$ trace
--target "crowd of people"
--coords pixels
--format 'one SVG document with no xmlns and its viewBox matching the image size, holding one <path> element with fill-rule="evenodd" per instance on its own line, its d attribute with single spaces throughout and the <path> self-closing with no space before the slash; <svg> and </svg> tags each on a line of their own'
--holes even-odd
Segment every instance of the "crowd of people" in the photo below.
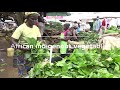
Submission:
<svg viewBox="0 0 120 90">
<path fill-rule="evenodd" d="M 98 15 L 95 19 L 94 17 L 92 24 L 90 24 L 90 23 L 87 19 L 86 21 L 78 20 L 80 21 L 76 21 L 72 22 L 74 21 L 68 21 L 70 22 L 66 21 L 65 23 L 69 23 L 71 28 L 72 26 L 77 25 L 77 31 L 75 32 L 79 33 L 81 31 L 86 31 L 87 32 L 91 30 L 94 31 L 99 34 L 103 34 L 105 30 L 106 30 L 110 27 L 113 26 L 119 28 L 120 28 L 120 18 L 109 18 L 103 17 L 105 18 L 99 18 L 99 17 Z"/>
<path fill-rule="evenodd" d="M 106 30 L 112 26 L 117 27 L 115 28 L 120 28 L 120 19 L 118 18 L 106 18 L 106 17 L 102 19 L 101 20 L 98 16 L 96 17 L 98 18 L 94 19 L 93 26 L 93 30 L 99 33 L 101 33 Z"/>
</svg>

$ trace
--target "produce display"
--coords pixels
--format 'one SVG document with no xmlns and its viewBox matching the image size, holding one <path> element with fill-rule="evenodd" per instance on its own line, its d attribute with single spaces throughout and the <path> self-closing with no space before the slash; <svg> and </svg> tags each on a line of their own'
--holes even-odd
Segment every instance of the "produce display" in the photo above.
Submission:
<svg viewBox="0 0 120 90">
<path fill-rule="evenodd" d="M 99 35 L 94 32 L 81 32 L 78 34 L 79 38 L 78 36 L 79 41 L 84 41 L 85 44 L 94 44 L 98 43 Z"/>
<path fill-rule="evenodd" d="M 77 28 L 76 30 L 76 34 L 77 38 L 74 38 L 74 34 L 72 31 L 75 28 L 74 21 L 65 20 L 61 20 L 61 23 L 56 17 L 56 21 L 46 21 L 51 19 L 51 16 L 48 20 L 47 18 L 48 18 L 47 11 L 45 16 L 43 17 L 46 18 L 45 22 L 45 26 L 43 34 L 41 37 L 43 41 L 39 41 L 33 38 L 24 38 L 25 44 L 26 45 L 19 45 L 24 47 L 25 48 L 29 48 L 29 50 L 21 50 L 17 49 L 9 48 L 10 44 L 12 44 L 11 40 L 12 38 L 11 37 L 13 33 L 20 24 L 25 20 L 19 18 L 23 18 L 24 14 L 25 13 L 20 13 L 16 12 L 14 13 L 15 15 L 12 14 L 8 15 L 3 12 L 1 14 L 1 20 L 2 20 L 0 29 L 0 35 L 3 39 L 3 36 L 7 42 L 1 42 L 1 46 L 4 46 L 4 47 L 1 47 L 0 71 L 1 75 L 5 77 L 7 75 L 7 77 L 11 75 L 12 77 L 16 77 L 16 75 L 20 78 L 23 78 L 20 76 L 21 72 L 24 72 L 23 77 L 24 78 L 28 77 L 29 78 L 120 78 L 120 47 L 119 49 L 120 43 L 120 29 L 119 25 L 116 24 L 117 27 L 113 26 L 111 26 L 113 23 L 112 19 L 113 17 L 108 18 L 108 16 L 106 16 L 107 19 L 111 27 L 107 28 L 107 30 L 105 30 L 104 24 L 106 23 L 102 22 L 102 26 L 98 32 L 94 30 L 93 29 L 93 24 L 97 24 L 96 21 L 92 20 L 86 19 L 82 19 L 82 18 L 78 21 L 80 25 L 80 32 L 77 32 Z M 68 46 L 66 54 L 60 54 L 61 48 L 64 48 L 64 46 L 59 47 L 62 43 L 63 39 L 61 39 L 61 33 L 63 33 L 64 29 L 64 25 L 62 25 L 66 23 L 70 23 L 70 27 L 73 26 L 68 33 L 64 32 L 64 35 L 70 35 L 70 37 L 73 37 L 69 40 L 64 40 L 66 41 Z M 13 67 L 17 67 L 18 65 L 18 70 L 17 70 L 20 74 L 16 74 L 16 71 L 14 68 L 6 69 L 10 67 L 9 63 L 4 60 L 4 56 L 6 59 L 6 56 L 2 54 L 3 51 L 7 52 L 6 55 L 7 55 L 7 59 L 13 59 Z M 3 18 L 7 16 L 11 16 L 16 20 L 19 22 L 14 23 L 7 19 L 9 18 Z M 90 31 L 87 27 L 82 27 L 81 23 L 89 23 L 90 27 Z M 55 47 L 57 48 L 53 47 L 51 51 L 49 45 L 57 46 Z M 40 12 L 42 17 L 44 12 Z M 4 43 L 8 44 L 5 47 L 4 45 Z M 23 61 L 25 60 L 26 61 L 23 65 Z M 12 69 L 12 72 L 7 72 L 8 70 L 11 71 Z M 24 68 L 20 67 L 22 66 L 26 66 Z M 58 18 L 63 18 L 64 16 L 60 17 Z M 100 20 L 104 19 L 100 17 Z M 15 71 L 15 75 L 14 75 L 13 76 L 14 71 Z M 16 23 L 17 23 L 18 26 L 16 26 Z M 14 58 L 9 58 L 9 57 L 13 57 Z"/>
<path fill-rule="evenodd" d="M 63 30 L 63 27 L 61 23 L 52 21 L 47 22 L 51 24 L 47 25 L 46 26 L 46 30 L 53 29 L 59 30 Z"/>
<path fill-rule="evenodd" d="M 116 49 L 109 51 L 102 50 L 102 51 L 99 49 L 90 49 L 87 51 L 80 49 L 75 49 L 73 53 L 68 57 L 66 57 L 61 61 L 59 61 L 53 64 L 47 63 L 44 67 L 42 63 L 38 63 L 33 67 L 29 73 L 29 77 L 32 78 L 120 78 L 120 49 L 116 48 Z"/>
<path fill-rule="evenodd" d="M 49 43 L 53 45 L 54 44 L 61 42 L 60 41 L 58 38 L 61 33 L 63 29 L 63 25 L 61 23 L 57 22 L 49 21 L 49 24 L 46 24 L 45 33 L 44 31 L 44 36 L 48 36 L 43 39 L 49 41 Z M 58 37 L 57 38 L 57 36 L 58 36 Z"/>
<path fill-rule="evenodd" d="M 114 33 L 120 34 L 120 30 L 116 27 L 112 26 L 106 30 L 105 33 L 105 34 Z"/>
<path fill-rule="evenodd" d="M 113 49 L 108 51 L 106 50 L 101 50 L 100 48 L 83 50 L 84 49 L 74 49 L 73 53 L 71 53 L 69 57 L 67 56 L 61 60 L 53 63 L 50 63 L 48 60 L 47 62 L 44 60 L 49 59 L 50 54 L 48 49 L 46 48 L 36 48 L 37 45 L 43 45 L 42 42 L 40 42 L 32 38 L 26 38 L 26 43 L 27 41 L 28 45 L 33 45 L 33 48 L 29 51 L 25 53 L 24 52 L 25 58 L 25 59 L 31 61 L 29 62 L 33 63 L 33 67 L 29 72 L 29 77 L 32 78 L 120 78 L 120 49 L 118 48 Z M 79 35 L 79 41 L 84 41 L 84 44 L 89 44 L 98 43 L 99 35 L 93 32 L 80 32 Z M 53 54 L 53 57 L 61 56 L 60 55 Z M 112 30 L 117 31 L 117 29 L 113 29 L 112 27 Z"/>
</svg>

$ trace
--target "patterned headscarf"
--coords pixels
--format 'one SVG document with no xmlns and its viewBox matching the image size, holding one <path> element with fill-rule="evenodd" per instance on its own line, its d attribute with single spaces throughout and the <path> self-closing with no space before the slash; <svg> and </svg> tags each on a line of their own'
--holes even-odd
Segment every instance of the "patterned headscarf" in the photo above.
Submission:
<svg viewBox="0 0 120 90">
<path fill-rule="evenodd" d="M 25 12 L 25 15 L 26 17 L 33 14 L 34 16 L 34 14 L 39 15 L 41 15 L 39 13 L 35 12 Z"/>
<path fill-rule="evenodd" d="M 28 17 L 30 15 L 36 15 L 40 16 L 40 14 L 36 12 L 25 12 L 25 17 Z M 26 22 L 26 19 L 23 21 Z"/>
</svg>

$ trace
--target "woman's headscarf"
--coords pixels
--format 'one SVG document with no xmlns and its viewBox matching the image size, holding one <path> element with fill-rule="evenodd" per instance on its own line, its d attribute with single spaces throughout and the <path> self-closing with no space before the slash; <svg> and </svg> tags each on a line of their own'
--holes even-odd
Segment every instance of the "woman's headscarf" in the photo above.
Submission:
<svg viewBox="0 0 120 90">
<path fill-rule="evenodd" d="M 25 12 L 25 18 L 29 16 L 30 15 L 36 15 L 40 16 L 41 15 L 37 12 Z M 26 19 L 23 21 L 26 22 Z"/>
<path fill-rule="evenodd" d="M 36 12 L 25 12 L 25 17 L 29 16 L 30 15 L 39 15 L 40 17 L 40 14 Z"/>
</svg>

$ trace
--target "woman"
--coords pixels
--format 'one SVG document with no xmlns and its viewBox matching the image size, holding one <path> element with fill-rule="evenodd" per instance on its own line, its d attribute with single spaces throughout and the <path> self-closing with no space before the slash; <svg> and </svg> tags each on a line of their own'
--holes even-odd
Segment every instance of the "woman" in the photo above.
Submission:
<svg viewBox="0 0 120 90">
<path fill-rule="evenodd" d="M 15 46 L 18 45 L 22 45 L 26 44 L 25 39 L 25 38 L 29 37 L 30 38 L 35 38 L 37 40 L 41 40 L 41 35 L 39 29 L 35 24 L 38 20 L 38 18 L 39 14 L 36 12 L 25 12 L 26 19 L 24 23 L 17 28 L 14 32 L 12 36 L 12 40 L 11 40 L 13 44 L 11 44 Z M 25 67 L 26 69 L 27 64 L 28 64 L 30 63 L 25 61 L 27 60 L 24 60 L 24 52 L 29 51 L 27 50 L 31 50 L 29 48 L 19 47 L 13 47 L 16 49 L 20 52 L 21 52 L 21 54 L 17 56 L 18 72 L 20 76 L 23 76 L 24 72 Z M 30 68 L 27 69 L 27 70 L 28 71 Z"/>
<path fill-rule="evenodd" d="M 78 38 L 77 37 L 78 32 L 77 34 L 78 26 L 78 24 L 74 24 L 73 26 L 72 33 L 72 37 L 73 41 L 77 41 Z"/>
<path fill-rule="evenodd" d="M 61 33 L 60 38 L 61 39 L 60 44 L 61 48 L 60 46 L 60 53 L 62 58 L 63 56 L 63 58 L 67 55 L 69 54 L 67 54 L 68 46 L 67 41 L 70 39 L 67 33 L 70 31 L 69 28 L 70 24 L 64 24 L 64 31 Z"/>
</svg>

